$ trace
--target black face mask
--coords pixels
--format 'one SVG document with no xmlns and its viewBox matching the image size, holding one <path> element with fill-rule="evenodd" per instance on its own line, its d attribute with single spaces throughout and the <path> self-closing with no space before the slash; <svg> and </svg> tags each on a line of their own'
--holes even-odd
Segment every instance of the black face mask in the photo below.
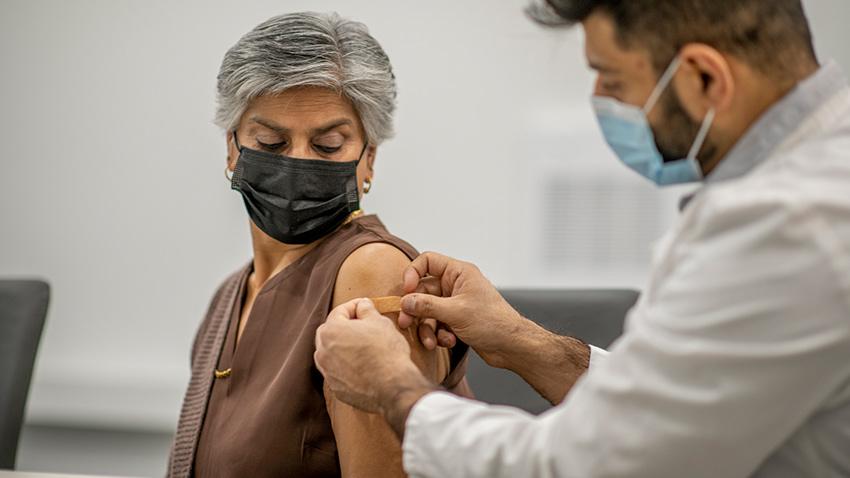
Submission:
<svg viewBox="0 0 850 478">
<path fill-rule="evenodd" d="M 241 193 L 250 218 L 266 234 L 281 242 L 289 244 L 307 244 L 322 238 L 339 227 L 351 213 L 359 210 L 359 199 L 356 170 L 365 149 L 365 144 L 358 160 L 347 162 L 337 162 L 322 160 L 298 159 L 250 149 L 240 146 L 234 132 L 234 140 L 240 154 L 231 182 L 231 188 Z"/>
</svg>

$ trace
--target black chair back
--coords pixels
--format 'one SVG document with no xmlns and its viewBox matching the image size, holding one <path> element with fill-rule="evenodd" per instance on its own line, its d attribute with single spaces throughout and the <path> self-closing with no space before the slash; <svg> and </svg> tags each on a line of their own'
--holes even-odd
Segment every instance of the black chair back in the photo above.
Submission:
<svg viewBox="0 0 850 478">
<path fill-rule="evenodd" d="M 4 364 L 0 377 L 0 469 L 14 469 L 17 449 L 34 362 L 46 315 L 49 297 L 49 287 L 46 282 L 35 280 L 0 280 L 0 363 Z"/>
<path fill-rule="evenodd" d="M 637 300 L 639 293 L 633 290 L 500 290 L 508 302 L 524 316 L 536 322 L 549 330 L 559 334 L 573 336 L 598 347 L 606 348 L 622 334 L 624 319 Z M 515 406 L 535 414 L 548 410 L 552 406 L 518 376 L 509 371 L 488 367 L 477 354 L 471 351 L 467 375 L 471 387 L 477 399 L 490 403 Z"/>
</svg>

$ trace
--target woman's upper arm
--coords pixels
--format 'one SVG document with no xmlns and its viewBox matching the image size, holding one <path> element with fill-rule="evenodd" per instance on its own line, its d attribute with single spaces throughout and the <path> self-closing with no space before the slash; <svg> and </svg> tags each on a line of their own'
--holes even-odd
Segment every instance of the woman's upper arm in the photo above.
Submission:
<svg viewBox="0 0 850 478">
<path fill-rule="evenodd" d="M 333 307 L 356 298 L 362 298 L 403 295 L 402 281 L 403 273 L 411 261 L 401 250 L 387 243 L 372 243 L 363 246 L 353 252 L 342 265 L 338 274 L 334 292 Z M 411 348 L 411 358 L 427 378 L 439 384 L 449 374 L 449 353 L 443 347 L 430 352 L 420 344 L 415 327 L 398 331 L 407 338 Z M 384 314 L 395 322 L 398 313 Z"/>
<path fill-rule="evenodd" d="M 364 413 L 334 399 L 326 388 L 325 393 L 328 409 L 337 443 L 343 476 L 349 477 L 362 476 L 379 477 L 404 476 L 401 464 L 401 449 L 399 441 L 387 423 L 378 415 Z M 404 253 L 392 245 L 384 243 L 373 243 L 361 247 L 349 256 L 340 269 L 334 291 L 333 307 L 356 298 L 402 295 L 402 274 L 411 261 Z M 439 383 L 447 376 L 449 369 L 449 355 L 446 349 L 439 348 L 429 352 L 420 343 L 415 332 L 412 328 L 399 332 L 407 338 L 411 348 L 411 358 L 427 378 Z M 393 320 L 397 320 L 397 314 L 386 314 Z"/>
</svg>

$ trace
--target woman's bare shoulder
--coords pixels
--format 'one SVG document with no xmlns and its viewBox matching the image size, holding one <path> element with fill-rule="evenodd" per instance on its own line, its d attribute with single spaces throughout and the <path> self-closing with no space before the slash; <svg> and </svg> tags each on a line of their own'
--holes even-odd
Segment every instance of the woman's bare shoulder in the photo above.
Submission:
<svg viewBox="0 0 850 478">
<path fill-rule="evenodd" d="M 404 271 L 411 262 L 405 253 L 391 244 L 380 242 L 365 244 L 352 252 L 345 260 L 338 271 L 334 294 L 334 306 L 355 298 L 394 295 L 402 295 L 402 280 Z"/>
<path fill-rule="evenodd" d="M 373 243 L 362 246 L 348 257 L 339 272 L 333 300 L 335 306 L 356 298 L 370 298 L 403 295 L 403 274 L 411 261 L 405 253 L 394 246 L 386 243 Z M 408 340 L 411 347 L 411 357 L 414 362 L 427 377 L 439 383 L 448 375 L 450 366 L 449 354 L 446 349 L 439 347 L 435 350 L 427 350 L 422 345 L 414 327 L 398 331 Z M 386 314 L 392 321 L 397 319 L 397 313 Z"/>
</svg>

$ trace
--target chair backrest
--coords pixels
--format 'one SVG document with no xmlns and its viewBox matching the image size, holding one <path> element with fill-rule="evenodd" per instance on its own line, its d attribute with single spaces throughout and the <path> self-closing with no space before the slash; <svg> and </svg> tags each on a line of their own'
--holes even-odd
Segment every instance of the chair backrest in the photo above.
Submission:
<svg viewBox="0 0 850 478">
<path fill-rule="evenodd" d="M 639 294 L 633 290 L 500 290 L 508 302 L 524 316 L 536 322 L 552 332 L 572 336 L 599 347 L 606 348 L 622 333 L 624 320 L 628 312 L 636 302 Z M 509 371 L 488 367 L 478 355 L 471 351 L 467 376 L 477 399 L 490 403 L 515 406 L 536 414 L 552 406 L 518 376 Z"/>
<path fill-rule="evenodd" d="M 0 377 L 0 469 L 14 469 L 18 442 L 35 358 L 46 315 L 49 296 L 49 287 L 47 283 L 35 280 L 0 280 L 0 363 L 4 364 Z"/>
</svg>

